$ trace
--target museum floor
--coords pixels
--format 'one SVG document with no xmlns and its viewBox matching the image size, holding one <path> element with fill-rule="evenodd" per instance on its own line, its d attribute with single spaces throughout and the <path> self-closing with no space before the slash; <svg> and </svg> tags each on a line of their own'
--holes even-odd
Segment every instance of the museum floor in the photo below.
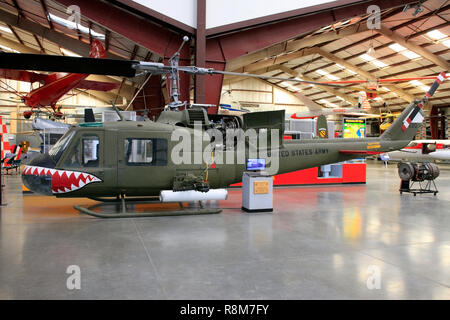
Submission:
<svg viewBox="0 0 450 320">
<path fill-rule="evenodd" d="M 56 198 L 22 194 L 19 176 L 6 176 L 4 197 L 8 206 L 1 208 L 0 223 L 0 299 L 254 299 L 450 299 L 450 166 L 441 166 L 441 175 L 436 182 L 440 192 L 436 197 L 429 195 L 398 194 L 399 181 L 395 163 L 386 168 L 379 163 L 369 162 L 367 185 L 277 188 L 274 193 L 274 213 L 241 213 L 240 189 L 230 189 L 229 200 L 220 203 L 225 210 L 221 214 L 202 216 L 168 217 L 101 220 L 76 213 L 72 206 L 90 202 L 84 199 L 62 200 Z M 81 290 L 67 290 L 66 283 L 69 276 L 66 271 L 70 265 L 80 266 Z"/>
</svg>

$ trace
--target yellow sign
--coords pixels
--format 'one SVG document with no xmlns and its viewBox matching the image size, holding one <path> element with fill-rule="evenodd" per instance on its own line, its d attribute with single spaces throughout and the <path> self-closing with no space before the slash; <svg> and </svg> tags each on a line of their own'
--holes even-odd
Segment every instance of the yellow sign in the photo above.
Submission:
<svg viewBox="0 0 450 320">
<path fill-rule="evenodd" d="M 254 193 L 255 194 L 268 194 L 269 192 L 269 181 L 254 181 L 254 187 L 253 185 Z"/>
<path fill-rule="evenodd" d="M 367 149 L 374 149 L 381 148 L 380 144 L 379 142 L 375 142 L 373 143 L 369 143 L 368 142 Z"/>
</svg>

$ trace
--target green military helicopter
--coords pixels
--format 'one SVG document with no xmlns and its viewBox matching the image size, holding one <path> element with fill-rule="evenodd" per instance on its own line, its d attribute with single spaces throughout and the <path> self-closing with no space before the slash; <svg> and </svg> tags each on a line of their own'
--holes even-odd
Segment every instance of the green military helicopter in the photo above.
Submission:
<svg viewBox="0 0 450 320">
<path fill-rule="evenodd" d="M 423 120 L 422 106 L 433 94 L 445 77 L 445 73 L 441 73 L 423 100 L 412 102 L 380 138 L 352 139 L 333 139 L 283 140 L 285 111 L 275 111 L 248 113 L 241 116 L 223 115 L 211 115 L 203 108 L 194 106 L 189 108 L 186 103 L 178 100 L 179 71 L 194 74 L 228 74 L 266 78 L 270 77 L 233 73 L 190 66 L 178 66 L 180 47 L 167 66 L 160 63 L 41 55 L 0 53 L 0 68 L 104 74 L 132 77 L 137 73 L 168 74 L 171 81 L 171 102 L 156 121 L 124 121 L 99 123 L 87 122 L 71 128 L 49 152 L 33 159 L 23 170 L 22 177 L 25 186 L 34 192 L 59 197 L 85 197 L 101 201 L 121 201 L 125 211 L 125 200 L 138 200 L 156 196 L 161 202 L 178 202 L 226 199 L 227 193 L 223 188 L 241 181 L 243 173 L 248 169 L 246 161 L 256 158 L 271 162 L 270 174 L 279 174 L 401 149 L 414 138 Z M 88 208 L 76 207 L 79 211 L 99 217 L 122 217 L 217 213 L 220 209 L 203 208 L 165 212 L 129 213 L 111 214 L 97 213 Z M 250 131 L 271 141 L 261 144 L 246 133 Z M 312 83 L 308 81 L 292 79 L 282 79 L 288 81 Z M 179 147 L 182 139 L 185 147 Z M 180 111 L 181 106 L 188 107 Z"/>
</svg>

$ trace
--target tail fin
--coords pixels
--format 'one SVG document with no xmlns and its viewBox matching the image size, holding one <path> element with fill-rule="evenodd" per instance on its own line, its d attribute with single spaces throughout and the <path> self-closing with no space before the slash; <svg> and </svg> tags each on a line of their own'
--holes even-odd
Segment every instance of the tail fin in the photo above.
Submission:
<svg viewBox="0 0 450 320">
<path fill-rule="evenodd" d="M 421 125 L 424 118 L 424 114 L 422 110 L 423 106 L 428 100 L 435 92 L 439 86 L 446 77 L 446 72 L 441 72 L 425 96 L 420 102 L 416 100 L 409 105 L 397 118 L 389 128 L 382 134 L 381 139 L 386 140 L 412 140 L 417 133 Z"/>
<path fill-rule="evenodd" d="M 106 58 L 106 53 L 104 48 L 102 44 L 99 40 L 95 39 L 93 39 L 91 45 L 90 54 L 89 52 L 89 57 L 94 58 Z"/>
<path fill-rule="evenodd" d="M 326 117 L 323 115 L 321 115 L 317 117 L 316 128 L 316 136 L 321 139 L 328 139 L 328 125 Z"/>
</svg>

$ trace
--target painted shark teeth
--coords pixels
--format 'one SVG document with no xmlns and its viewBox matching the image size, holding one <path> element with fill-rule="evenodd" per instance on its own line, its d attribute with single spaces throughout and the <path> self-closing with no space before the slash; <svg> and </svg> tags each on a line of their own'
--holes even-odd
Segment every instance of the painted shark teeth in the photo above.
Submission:
<svg viewBox="0 0 450 320">
<path fill-rule="evenodd" d="M 91 174 L 83 172 L 66 170 L 52 169 L 42 167 L 32 166 L 25 166 L 22 175 L 47 175 L 51 176 L 52 191 L 54 194 L 58 194 L 72 192 L 80 189 L 86 185 L 94 182 L 98 182 L 102 181 L 102 180 Z"/>
</svg>

